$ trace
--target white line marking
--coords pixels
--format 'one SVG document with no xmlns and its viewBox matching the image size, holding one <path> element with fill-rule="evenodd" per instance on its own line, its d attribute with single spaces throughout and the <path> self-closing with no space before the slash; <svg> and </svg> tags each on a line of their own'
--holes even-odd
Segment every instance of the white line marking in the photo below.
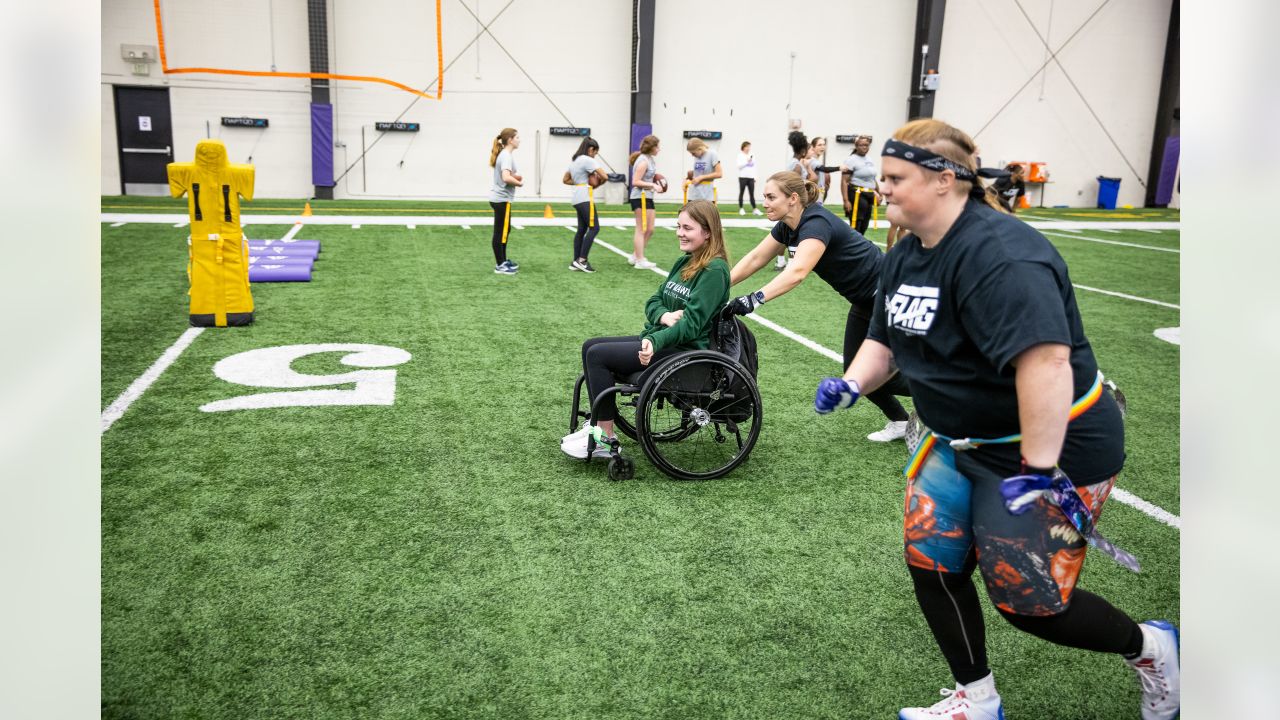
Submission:
<svg viewBox="0 0 1280 720">
<path fill-rule="evenodd" d="M 1060 233 L 1046 230 L 1041 230 L 1042 234 L 1077 240 L 1121 246 L 1180 254 L 1180 250 L 1176 249 L 1158 247 L 1118 241 L 1106 240 L 1077 235 L 1064 235 Z M 1068 232 L 1078 232 L 1073 230 L 1068 230 Z"/>
<path fill-rule="evenodd" d="M 1140 228 L 1136 228 L 1137 231 L 1153 234 L 1163 234 L 1164 230 L 1155 230 Z"/>
<path fill-rule="evenodd" d="M 189 222 L 188 220 L 184 220 L 173 224 L 173 227 L 177 228 L 181 228 L 187 226 Z"/>
<path fill-rule="evenodd" d="M 1080 230 L 1073 228 L 1064 228 L 1060 228 L 1060 229 L 1066 232 L 1071 232 L 1073 233 L 1080 232 Z"/>
<path fill-rule="evenodd" d="M 426 226 L 457 226 L 461 224 L 492 226 L 492 215 L 460 215 L 447 217 L 427 215 L 402 215 L 378 217 L 329 215 L 317 216 L 241 214 L 241 222 L 245 225 L 283 224 L 298 221 L 321 225 L 349 225 L 357 222 L 366 225 L 403 225 L 410 222 Z M 1065 230 L 1091 230 L 1099 228 L 1126 230 L 1138 229 L 1180 231 L 1180 223 L 1175 221 L 1077 221 L 1047 220 L 1027 223 L 1036 229 Z M 185 218 L 185 215 L 153 213 L 104 213 L 99 216 L 102 222 L 174 223 Z M 732 217 L 722 219 L 722 226 L 728 228 L 749 228 L 767 231 L 776 224 L 760 218 L 753 219 Z M 600 225 L 632 230 L 635 225 L 634 218 L 629 215 L 625 217 L 600 217 Z M 564 218 L 525 217 L 518 220 L 525 226 L 556 226 L 564 224 Z M 675 218 L 656 218 L 655 226 L 674 227 Z"/>
<path fill-rule="evenodd" d="M 471 230 L 471 226 L 466 224 L 462 224 L 460 227 L 464 230 Z"/>
<path fill-rule="evenodd" d="M 524 229 L 524 225 L 520 224 L 514 224 L 513 222 L 512 227 L 515 229 L 519 230 L 523 230 Z"/>
<path fill-rule="evenodd" d="M 354 231 L 361 228 L 361 224 L 357 223 L 351 225 L 351 227 Z"/>
<path fill-rule="evenodd" d="M 206 328 L 200 327 L 193 327 L 187 329 L 157 360 L 101 413 L 101 432 L 104 433 L 120 418 L 133 402 L 137 400 Z"/>
<path fill-rule="evenodd" d="M 1114 234 L 1118 234 L 1121 232 L 1118 230 L 1109 229 L 1103 228 L 1099 228 L 1098 231 L 1103 232 Z"/>
<path fill-rule="evenodd" d="M 127 224 L 128 223 L 122 222 L 115 222 L 110 225 L 110 227 L 116 228 L 121 227 Z"/>
<path fill-rule="evenodd" d="M 405 225 L 407 229 L 412 230 L 416 229 L 416 225 L 412 224 Z"/>
<path fill-rule="evenodd" d="M 1163 341 L 1180 346 L 1180 327 L 1175 327 L 1159 328 L 1153 331 L 1154 336 Z"/>
<path fill-rule="evenodd" d="M 1123 489 L 1116 487 L 1112 491 L 1110 496 L 1124 504 L 1128 505 L 1159 521 L 1176 529 L 1181 530 L 1181 518 Z"/>
<path fill-rule="evenodd" d="M 285 242 L 291 240 L 303 229 L 304 225 L 300 222 L 291 227 L 291 228 L 279 242 Z"/>
<path fill-rule="evenodd" d="M 1135 301 L 1147 303 L 1170 308 L 1180 310 L 1180 306 L 1178 305 L 1131 295 L 1095 288 L 1078 284 L 1072 284 L 1075 288 L 1118 297 Z"/>
</svg>

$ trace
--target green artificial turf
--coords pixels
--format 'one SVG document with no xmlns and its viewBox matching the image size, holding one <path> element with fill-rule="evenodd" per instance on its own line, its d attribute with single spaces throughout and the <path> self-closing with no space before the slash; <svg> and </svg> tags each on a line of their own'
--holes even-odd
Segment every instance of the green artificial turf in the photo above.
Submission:
<svg viewBox="0 0 1280 720">
<path fill-rule="evenodd" d="M 864 441 L 884 420 L 869 402 L 825 418 L 812 413 L 813 387 L 839 364 L 757 324 L 764 429 L 748 463 L 721 480 L 685 484 L 665 478 L 626 440 L 623 451 L 637 459 L 635 480 L 608 482 L 603 464 L 568 461 L 560 452 L 581 340 L 593 335 L 636 333 L 643 325 L 642 305 L 661 280 L 599 245 L 592 254 L 596 275 L 568 272 L 572 232 L 564 227 L 527 227 L 512 234 L 508 253 L 522 265 L 514 278 L 493 274 L 488 227 L 314 226 L 297 235 L 323 242 L 311 284 L 254 284 L 256 319 L 252 327 L 207 329 L 102 438 L 102 716 L 108 718 L 890 718 L 901 705 L 931 704 L 950 677 L 916 606 L 901 554 L 904 447 Z M 1129 395 L 1128 463 L 1118 485 L 1175 514 L 1179 511 L 1178 349 L 1151 334 L 1179 323 L 1178 310 L 1080 290 L 1077 297 L 1101 366 Z M 104 408 L 186 330 L 186 228 L 132 223 L 102 229 L 102 399 Z M 216 361 L 252 349 L 309 343 L 369 343 L 404 349 L 413 359 L 397 367 L 392 406 L 304 407 L 204 413 L 206 402 L 271 390 L 232 385 L 213 376 Z M 988 611 L 988 649 L 1010 717 L 1109 718 L 1137 716 L 1138 683 L 1119 659 L 1056 647 L 1017 632 Z M 1091 550 L 1081 583 L 1137 618 L 1179 618 L 1179 532 L 1112 500 L 1100 529 L 1144 562 L 1136 576 Z M 1080 284 L 1178 304 L 1178 254 L 1053 237 Z M 847 305 L 815 277 L 761 313 L 838 353 Z M 318 376 L 351 371 L 332 353 L 299 359 L 292 368 Z M 648 255 L 665 268 L 679 255 L 673 231 L 658 229 Z M 1132 244 L 1176 244 L 1177 234 L 1081 233 Z M 761 231 L 733 228 L 726 233 L 735 260 L 762 238 Z M 605 227 L 599 239 L 628 250 L 632 232 Z M 282 237 L 290 225 L 253 226 L 253 238 Z"/>
</svg>

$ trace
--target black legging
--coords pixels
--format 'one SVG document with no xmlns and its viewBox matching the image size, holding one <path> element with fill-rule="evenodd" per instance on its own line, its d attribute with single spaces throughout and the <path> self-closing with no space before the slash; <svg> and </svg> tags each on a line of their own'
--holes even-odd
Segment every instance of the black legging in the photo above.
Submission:
<svg viewBox="0 0 1280 720">
<path fill-rule="evenodd" d="M 617 384 L 617 379 L 645 369 L 640 363 L 638 356 L 641 346 L 640 336 L 594 337 L 584 342 L 582 348 L 582 361 L 589 397 L 588 404 L 600 392 Z M 613 421 L 616 417 L 616 394 L 609 394 L 596 408 L 591 422 L 596 425 L 601 421 Z M 680 351 L 668 348 L 655 351 L 649 365 L 653 366 L 660 359 Z"/>
<path fill-rule="evenodd" d="M 494 213 L 494 220 L 492 242 L 495 264 L 501 264 L 507 260 L 506 245 L 503 238 L 509 203 L 498 203 L 490 201 L 490 205 Z"/>
<path fill-rule="evenodd" d="M 861 234 L 865 234 L 869 223 L 875 201 L 875 192 L 864 188 L 858 195 L 858 186 L 848 185 L 848 196 L 852 205 L 857 200 L 856 206 L 849 212 L 845 213 L 846 218 L 853 224 L 856 231 Z"/>
<path fill-rule="evenodd" d="M 577 215 L 578 226 L 574 238 L 574 253 L 573 260 L 580 258 L 587 259 L 594 240 L 600 228 L 598 212 L 594 220 L 594 224 L 590 223 L 590 201 L 576 204 L 573 206 Z"/>
<path fill-rule="evenodd" d="M 743 200 L 744 192 L 749 194 L 752 207 L 756 209 L 756 202 L 754 196 L 754 191 L 755 179 L 739 177 L 739 207 L 743 208 Z"/>
<path fill-rule="evenodd" d="M 890 421 L 906 421 L 909 416 L 895 396 L 910 397 L 910 391 L 907 383 L 900 373 L 897 373 L 876 390 L 867 394 L 866 398 L 878 407 Z M 844 366 L 846 370 L 866 337 L 869 328 L 871 312 L 870 307 L 851 304 L 846 323 L 843 350 Z"/>
</svg>

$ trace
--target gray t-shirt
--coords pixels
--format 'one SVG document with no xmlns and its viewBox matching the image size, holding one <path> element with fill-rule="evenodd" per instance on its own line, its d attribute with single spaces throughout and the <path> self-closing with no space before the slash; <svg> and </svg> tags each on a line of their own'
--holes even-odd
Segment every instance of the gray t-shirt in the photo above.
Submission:
<svg viewBox="0 0 1280 720">
<path fill-rule="evenodd" d="M 694 158 L 692 169 L 694 176 L 706 175 L 714 172 L 715 165 L 721 162 L 717 153 L 709 148 L 703 152 L 702 158 Z M 688 200 L 714 200 L 714 179 L 689 187 Z"/>
<path fill-rule="evenodd" d="M 851 184 L 865 189 L 876 190 L 876 170 L 875 163 L 868 156 L 861 156 L 853 153 L 841 165 L 852 171 Z"/>
<path fill-rule="evenodd" d="M 519 174 L 511 150 L 503 149 L 497 157 L 493 169 L 493 183 L 489 193 L 489 201 L 494 202 L 511 202 L 514 198 L 516 186 L 505 183 L 502 178 L 502 170 L 507 170 L 514 174 Z"/>
<path fill-rule="evenodd" d="M 574 184 L 571 204 L 576 205 L 590 200 L 587 184 L 588 176 L 601 166 L 596 159 L 584 153 L 575 158 L 568 166 L 568 171 Z"/>
<path fill-rule="evenodd" d="M 651 155 L 639 155 L 631 167 L 631 174 L 634 179 L 635 167 L 642 159 L 646 164 L 646 170 L 641 180 L 645 182 L 653 182 L 653 178 L 657 173 L 656 159 Z M 633 185 L 630 192 L 629 199 L 639 199 L 642 189 L 645 193 L 646 198 L 652 199 L 656 190 L 649 188 L 641 188 Z"/>
<path fill-rule="evenodd" d="M 791 156 L 786 165 L 785 170 L 796 173 L 796 174 L 801 176 L 801 179 L 807 179 L 807 174 L 801 169 L 801 161 Z"/>
<path fill-rule="evenodd" d="M 821 160 L 816 157 L 807 161 L 807 165 L 812 173 L 817 179 L 817 184 L 820 190 L 825 190 L 828 184 L 828 173 L 822 172 L 817 169 L 823 166 Z"/>
</svg>

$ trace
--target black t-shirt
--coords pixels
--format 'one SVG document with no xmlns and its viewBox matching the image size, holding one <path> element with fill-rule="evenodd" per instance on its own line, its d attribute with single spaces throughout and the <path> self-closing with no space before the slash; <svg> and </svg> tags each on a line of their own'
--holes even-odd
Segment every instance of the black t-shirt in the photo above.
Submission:
<svg viewBox="0 0 1280 720">
<path fill-rule="evenodd" d="M 797 246 L 802 240 L 817 239 L 827 246 L 814 268 L 814 272 L 854 305 L 869 306 L 874 301 L 883 255 L 880 249 L 855 230 L 847 223 L 834 215 L 819 203 L 815 202 L 804 209 L 796 229 L 792 231 L 784 222 L 778 221 L 770 233 L 774 240 L 786 246 L 788 254 L 793 257 Z"/>
<path fill-rule="evenodd" d="M 936 247 L 926 250 L 915 235 L 907 235 L 886 258 L 880 282 L 882 302 L 877 302 L 868 336 L 889 346 L 899 369 L 907 379 L 917 412 L 927 427 L 952 438 L 998 438 L 1020 432 L 1014 369 L 1009 363 L 1023 351 L 1042 342 L 1069 345 L 1074 400 L 1084 395 L 1094 382 L 1098 368 L 1082 324 L 1066 264 L 1053 246 L 1037 231 L 1013 217 L 972 200 Z M 1124 463 L 1122 418 L 1112 396 L 1105 392 L 1095 406 L 1069 424 L 1059 466 L 1078 484 L 1097 482 L 1117 473 Z M 1014 475 L 1019 469 L 1020 444 L 983 445 L 965 453 L 1002 474 Z"/>
<path fill-rule="evenodd" d="M 1000 202 L 1007 208 L 1011 209 L 1019 197 L 1025 195 L 1025 184 L 1023 180 L 1015 180 L 1011 177 L 1003 177 L 995 180 L 992 186 L 1000 198 Z"/>
</svg>

